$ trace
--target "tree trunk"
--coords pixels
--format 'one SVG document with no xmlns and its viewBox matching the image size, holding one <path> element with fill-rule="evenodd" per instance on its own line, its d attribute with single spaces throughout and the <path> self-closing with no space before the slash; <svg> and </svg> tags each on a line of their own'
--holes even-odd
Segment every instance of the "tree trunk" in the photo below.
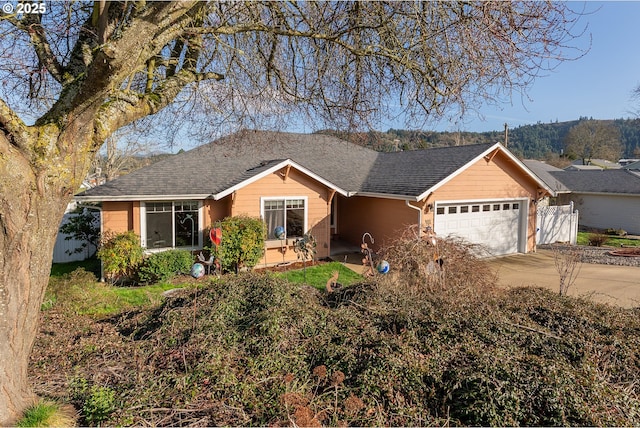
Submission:
<svg viewBox="0 0 640 428">
<path fill-rule="evenodd" d="M 34 397 L 28 378 L 29 357 L 38 329 L 40 310 L 50 273 L 53 248 L 61 219 L 66 205 L 71 196 L 63 194 L 58 184 L 61 179 L 44 170 L 37 172 L 32 165 L 32 159 L 27 158 L 22 151 L 14 146 L 0 132 L 0 345 L 0 426 L 13 426 L 24 409 L 33 403 Z"/>
</svg>

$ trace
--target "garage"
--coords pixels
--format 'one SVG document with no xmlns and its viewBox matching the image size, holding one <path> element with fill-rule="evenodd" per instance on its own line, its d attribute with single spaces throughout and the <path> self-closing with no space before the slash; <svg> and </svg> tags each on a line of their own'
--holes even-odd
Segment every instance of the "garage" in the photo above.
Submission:
<svg viewBox="0 0 640 428">
<path fill-rule="evenodd" d="M 498 201 L 443 203 L 436 204 L 434 230 L 439 237 L 456 236 L 472 243 L 484 246 L 488 252 L 487 256 L 502 255 L 525 251 L 525 245 L 526 235 L 523 231 L 523 212 L 527 211 L 526 200 L 504 200 Z"/>
</svg>

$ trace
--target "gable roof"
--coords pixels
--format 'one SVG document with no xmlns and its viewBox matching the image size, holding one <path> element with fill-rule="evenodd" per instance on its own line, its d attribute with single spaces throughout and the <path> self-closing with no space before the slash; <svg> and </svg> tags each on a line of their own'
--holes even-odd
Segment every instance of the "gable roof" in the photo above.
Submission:
<svg viewBox="0 0 640 428">
<path fill-rule="evenodd" d="M 348 196 L 356 194 L 418 200 L 469 165 L 487 154 L 500 150 L 521 167 L 540 186 L 552 192 L 543 182 L 499 143 L 449 147 L 402 152 L 382 153 L 324 134 L 305 134 L 264 131 L 242 131 L 171 157 L 76 195 L 78 200 L 137 200 L 221 198 L 244 186 L 286 166 L 291 166 L 342 194 Z"/>
<path fill-rule="evenodd" d="M 297 134 L 262 131 L 242 131 L 165 159 L 77 195 L 77 199 L 92 200 L 148 200 L 186 198 L 202 199 L 212 197 L 263 174 L 272 167 L 288 159 L 296 167 L 314 172 L 317 177 L 322 177 L 328 186 L 342 192 L 353 192 L 360 187 L 377 156 L 376 152 L 331 136 L 316 134 Z"/>
<path fill-rule="evenodd" d="M 523 163 L 537 176 L 558 194 L 559 193 L 568 193 L 571 191 L 564 184 L 551 174 L 551 172 L 555 172 L 562 171 L 562 169 L 553 166 L 541 161 L 535 160 L 523 160 Z"/>
<path fill-rule="evenodd" d="M 560 181 L 573 192 L 586 193 L 630 194 L 636 195 L 640 195 L 640 177 L 632 172 L 621 169 L 612 169 L 608 170 L 558 171 L 550 172 L 551 175 Z"/>
</svg>

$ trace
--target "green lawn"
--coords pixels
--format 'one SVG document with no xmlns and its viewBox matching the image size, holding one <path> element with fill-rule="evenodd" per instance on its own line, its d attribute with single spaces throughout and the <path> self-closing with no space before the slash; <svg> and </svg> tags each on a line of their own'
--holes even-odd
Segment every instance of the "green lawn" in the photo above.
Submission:
<svg viewBox="0 0 640 428">
<path fill-rule="evenodd" d="M 619 247 L 626 246 L 624 247 L 636 246 L 640 246 L 640 240 L 632 239 L 625 238 L 612 235 L 609 236 L 604 245 L 608 246 Z M 589 245 L 589 236 L 593 232 L 578 232 L 577 243 L 579 245 Z"/>
<path fill-rule="evenodd" d="M 306 280 L 304 269 L 281 272 L 276 273 L 277 276 L 284 278 L 288 281 L 296 283 L 305 283 L 323 291 L 328 280 L 336 270 L 339 273 L 338 282 L 344 286 L 362 281 L 363 277 L 348 268 L 339 262 L 331 262 L 306 268 Z"/>
<path fill-rule="evenodd" d="M 99 261 L 94 259 L 81 262 L 75 262 L 53 265 L 49 284 L 42 307 L 43 311 L 56 307 L 61 307 L 74 313 L 101 318 L 116 314 L 126 310 L 152 306 L 161 302 L 163 292 L 169 289 L 180 287 L 193 287 L 194 283 L 188 282 L 177 284 L 173 282 L 163 282 L 153 285 L 133 287 L 119 287 L 99 282 L 94 273 L 96 268 L 99 273 Z M 338 262 L 331 262 L 306 268 L 306 274 L 304 269 L 273 273 L 275 275 L 293 283 L 305 283 L 323 291 L 327 281 L 336 270 L 339 274 L 338 282 L 344 286 L 362 281 L 363 277 Z"/>
<path fill-rule="evenodd" d="M 100 262 L 97 258 L 93 257 L 83 261 L 77 261 L 65 263 L 53 263 L 51 269 L 51 277 L 60 277 L 64 275 L 72 272 L 79 268 L 82 268 L 89 272 L 91 272 L 95 274 L 97 278 L 100 276 Z"/>
</svg>

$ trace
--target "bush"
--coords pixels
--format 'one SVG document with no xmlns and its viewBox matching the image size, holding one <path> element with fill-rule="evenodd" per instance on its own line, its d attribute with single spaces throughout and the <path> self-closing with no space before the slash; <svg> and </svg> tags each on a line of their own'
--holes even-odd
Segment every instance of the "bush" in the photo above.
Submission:
<svg viewBox="0 0 640 428">
<path fill-rule="evenodd" d="M 106 233 L 104 234 L 101 246 L 97 254 L 98 258 L 102 261 L 105 275 L 113 283 L 124 277 L 131 277 L 136 268 L 143 261 L 143 250 L 140 244 L 138 236 L 132 231 L 128 231 L 120 234 Z"/>
<path fill-rule="evenodd" d="M 610 228 L 606 230 L 606 234 L 608 235 L 617 236 L 623 237 L 627 235 L 627 233 L 625 230 L 621 229 Z"/>
<path fill-rule="evenodd" d="M 220 228 L 222 233 L 221 241 L 220 245 L 213 247 L 212 252 L 220 261 L 222 268 L 227 271 L 231 271 L 237 273 L 240 268 L 245 267 L 251 268 L 256 265 L 262 256 L 264 251 L 264 243 L 266 236 L 266 225 L 261 219 L 244 216 L 235 216 L 233 217 L 228 217 L 223 220 L 216 223 L 213 227 Z"/>
<path fill-rule="evenodd" d="M 71 381 L 70 387 L 72 399 L 77 406 L 81 408 L 81 414 L 84 420 L 91 426 L 95 426 L 108 419 L 111 414 L 116 410 L 116 403 L 115 392 L 112 388 L 104 386 L 90 385 L 88 381 L 84 378 L 76 378 Z"/>
<path fill-rule="evenodd" d="M 590 246 L 593 246 L 600 247 L 606 243 L 609 239 L 609 238 L 606 234 L 598 233 L 590 233 L 587 237 Z"/>
<path fill-rule="evenodd" d="M 153 283 L 167 280 L 177 274 L 185 274 L 189 272 L 194 260 L 192 254 L 188 251 L 174 249 L 152 254 L 144 260 L 138 269 L 137 273 L 140 282 L 145 283 Z"/>
</svg>

